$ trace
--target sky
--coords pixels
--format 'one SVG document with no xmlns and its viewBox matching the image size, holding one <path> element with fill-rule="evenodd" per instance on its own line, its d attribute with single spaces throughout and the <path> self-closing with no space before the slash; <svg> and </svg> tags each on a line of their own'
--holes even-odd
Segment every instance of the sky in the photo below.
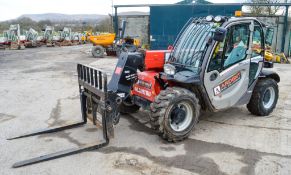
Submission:
<svg viewBox="0 0 291 175">
<path fill-rule="evenodd" d="M 179 0 L 120 0 L 83 0 L 79 1 L 69 0 L 0 0 L 0 10 L 1 14 L 0 17 L 0 21 L 2 21 L 16 18 L 24 14 L 31 14 L 52 13 L 75 14 L 103 14 L 108 15 L 106 14 L 112 13 L 112 1 L 114 5 L 142 4 L 170 4 L 175 3 L 181 1 Z M 124 11 L 147 11 L 149 8 L 121 8 L 117 10 L 121 12 Z M 209 0 L 210 2 L 229 3 L 242 2 L 239 0 Z"/>
</svg>

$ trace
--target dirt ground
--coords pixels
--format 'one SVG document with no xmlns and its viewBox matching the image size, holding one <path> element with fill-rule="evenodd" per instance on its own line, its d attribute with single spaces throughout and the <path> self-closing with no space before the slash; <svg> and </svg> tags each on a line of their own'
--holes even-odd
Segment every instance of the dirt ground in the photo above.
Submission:
<svg viewBox="0 0 291 175">
<path fill-rule="evenodd" d="M 48 48 L 44 47 L 32 49 L 8 51 L 0 51 L 0 175 L 54 175 L 58 174 L 67 175 L 80 174 L 84 175 L 99 174 L 174 174 L 231 175 L 236 174 L 291 175 L 291 96 L 290 92 L 291 82 L 291 65 L 276 64 L 274 69 L 281 75 L 279 99 L 276 110 L 269 117 L 257 117 L 250 114 L 244 106 L 231 108 L 227 110 L 214 113 L 203 113 L 197 126 L 193 131 L 189 139 L 179 143 L 168 143 L 159 138 L 148 126 L 148 117 L 146 113 L 140 112 L 130 116 L 123 115 L 120 122 L 115 128 L 115 138 L 111 140 L 109 146 L 98 150 L 87 152 L 29 166 L 15 169 L 11 168 L 12 164 L 18 161 L 69 148 L 81 146 L 101 139 L 101 130 L 90 124 L 86 126 L 57 133 L 9 141 L 6 138 L 34 130 L 61 125 L 67 122 L 80 120 L 80 110 L 76 68 L 76 63 L 91 64 L 111 73 L 115 66 L 116 58 L 93 59 L 90 54 L 90 45 Z"/>
</svg>

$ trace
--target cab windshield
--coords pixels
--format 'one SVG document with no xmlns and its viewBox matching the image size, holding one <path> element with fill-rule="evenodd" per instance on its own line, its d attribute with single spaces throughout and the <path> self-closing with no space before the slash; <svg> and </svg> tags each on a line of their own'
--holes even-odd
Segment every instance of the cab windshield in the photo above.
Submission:
<svg viewBox="0 0 291 175">
<path fill-rule="evenodd" d="M 201 22 L 200 20 L 200 23 L 196 22 L 191 23 L 184 31 L 180 36 L 177 42 L 174 47 L 174 51 L 173 51 L 169 60 L 169 62 L 174 64 L 175 65 L 182 65 L 183 67 L 187 67 L 187 69 L 189 69 L 194 70 L 199 68 L 200 62 L 205 50 L 206 50 L 206 44 L 208 39 L 212 34 L 211 30 L 213 26 L 213 23 L 209 22 Z"/>
</svg>

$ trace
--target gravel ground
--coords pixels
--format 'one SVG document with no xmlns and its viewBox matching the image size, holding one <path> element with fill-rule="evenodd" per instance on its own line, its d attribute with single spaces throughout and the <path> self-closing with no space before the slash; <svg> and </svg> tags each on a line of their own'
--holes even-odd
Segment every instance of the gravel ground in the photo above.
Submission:
<svg viewBox="0 0 291 175">
<path fill-rule="evenodd" d="M 101 59 L 92 58 L 90 52 L 90 45 L 77 46 L 48 48 L 44 47 L 17 51 L 0 51 L 0 166 L 0 175 L 29 175 L 36 174 L 40 175 L 103 174 L 199 174 L 206 175 L 258 174 L 271 175 L 278 174 L 287 175 L 291 174 L 291 96 L 290 92 L 291 82 L 291 65 L 276 64 L 274 69 L 281 75 L 279 99 L 276 110 L 269 117 L 257 117 L 250 114 L 244 106 L 232 108 L 215 113 L 203 113 L 197 126 L 192 132 L 189 139 L 176 144 L 168 143 L 159 138 L 148 126 L 148 115 L 142 111 L 131 116 L 124 115 L 115 129 L 115 137 L 108 146 L 99 150 L 87 152 L 29 166 L 16 169 L 11 168 L 12 164 L 18 161 L 69 148 L 81 146 L 101 139 L 101 130 L 90 124 L 86 126 L 57 133 L 9 141 L 6 138 L 27 132 L 32 130 L 56 126 L 81 119 L 76 70 L 76 63 L 90 64 L 111 73 L 115 66 L 116 58 L 108 57 Z"/>
</svg>

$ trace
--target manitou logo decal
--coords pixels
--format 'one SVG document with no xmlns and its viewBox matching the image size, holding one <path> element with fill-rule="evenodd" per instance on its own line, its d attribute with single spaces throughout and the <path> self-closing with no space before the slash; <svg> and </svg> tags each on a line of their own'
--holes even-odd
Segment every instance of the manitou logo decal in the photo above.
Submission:
<svg viewBox="0 0 291 175">
<path fill-rule="evenodd" d="M 137 87 L 136 87 L 133 89 L 141 94 L 145 95 L 145 96 L 149 97 L 153 94 L 151 92 L 141 88 Z"/>
<path fill-rule="evenodd" d="M 230 78 L 226 80 L 216 87 L 214 89 L 214 95 L 216 96 L 221 94 L 221 92 L 222 92 L 230 87 L 241 79 L 241 72 L 238 72 Z"/>
</svg>

